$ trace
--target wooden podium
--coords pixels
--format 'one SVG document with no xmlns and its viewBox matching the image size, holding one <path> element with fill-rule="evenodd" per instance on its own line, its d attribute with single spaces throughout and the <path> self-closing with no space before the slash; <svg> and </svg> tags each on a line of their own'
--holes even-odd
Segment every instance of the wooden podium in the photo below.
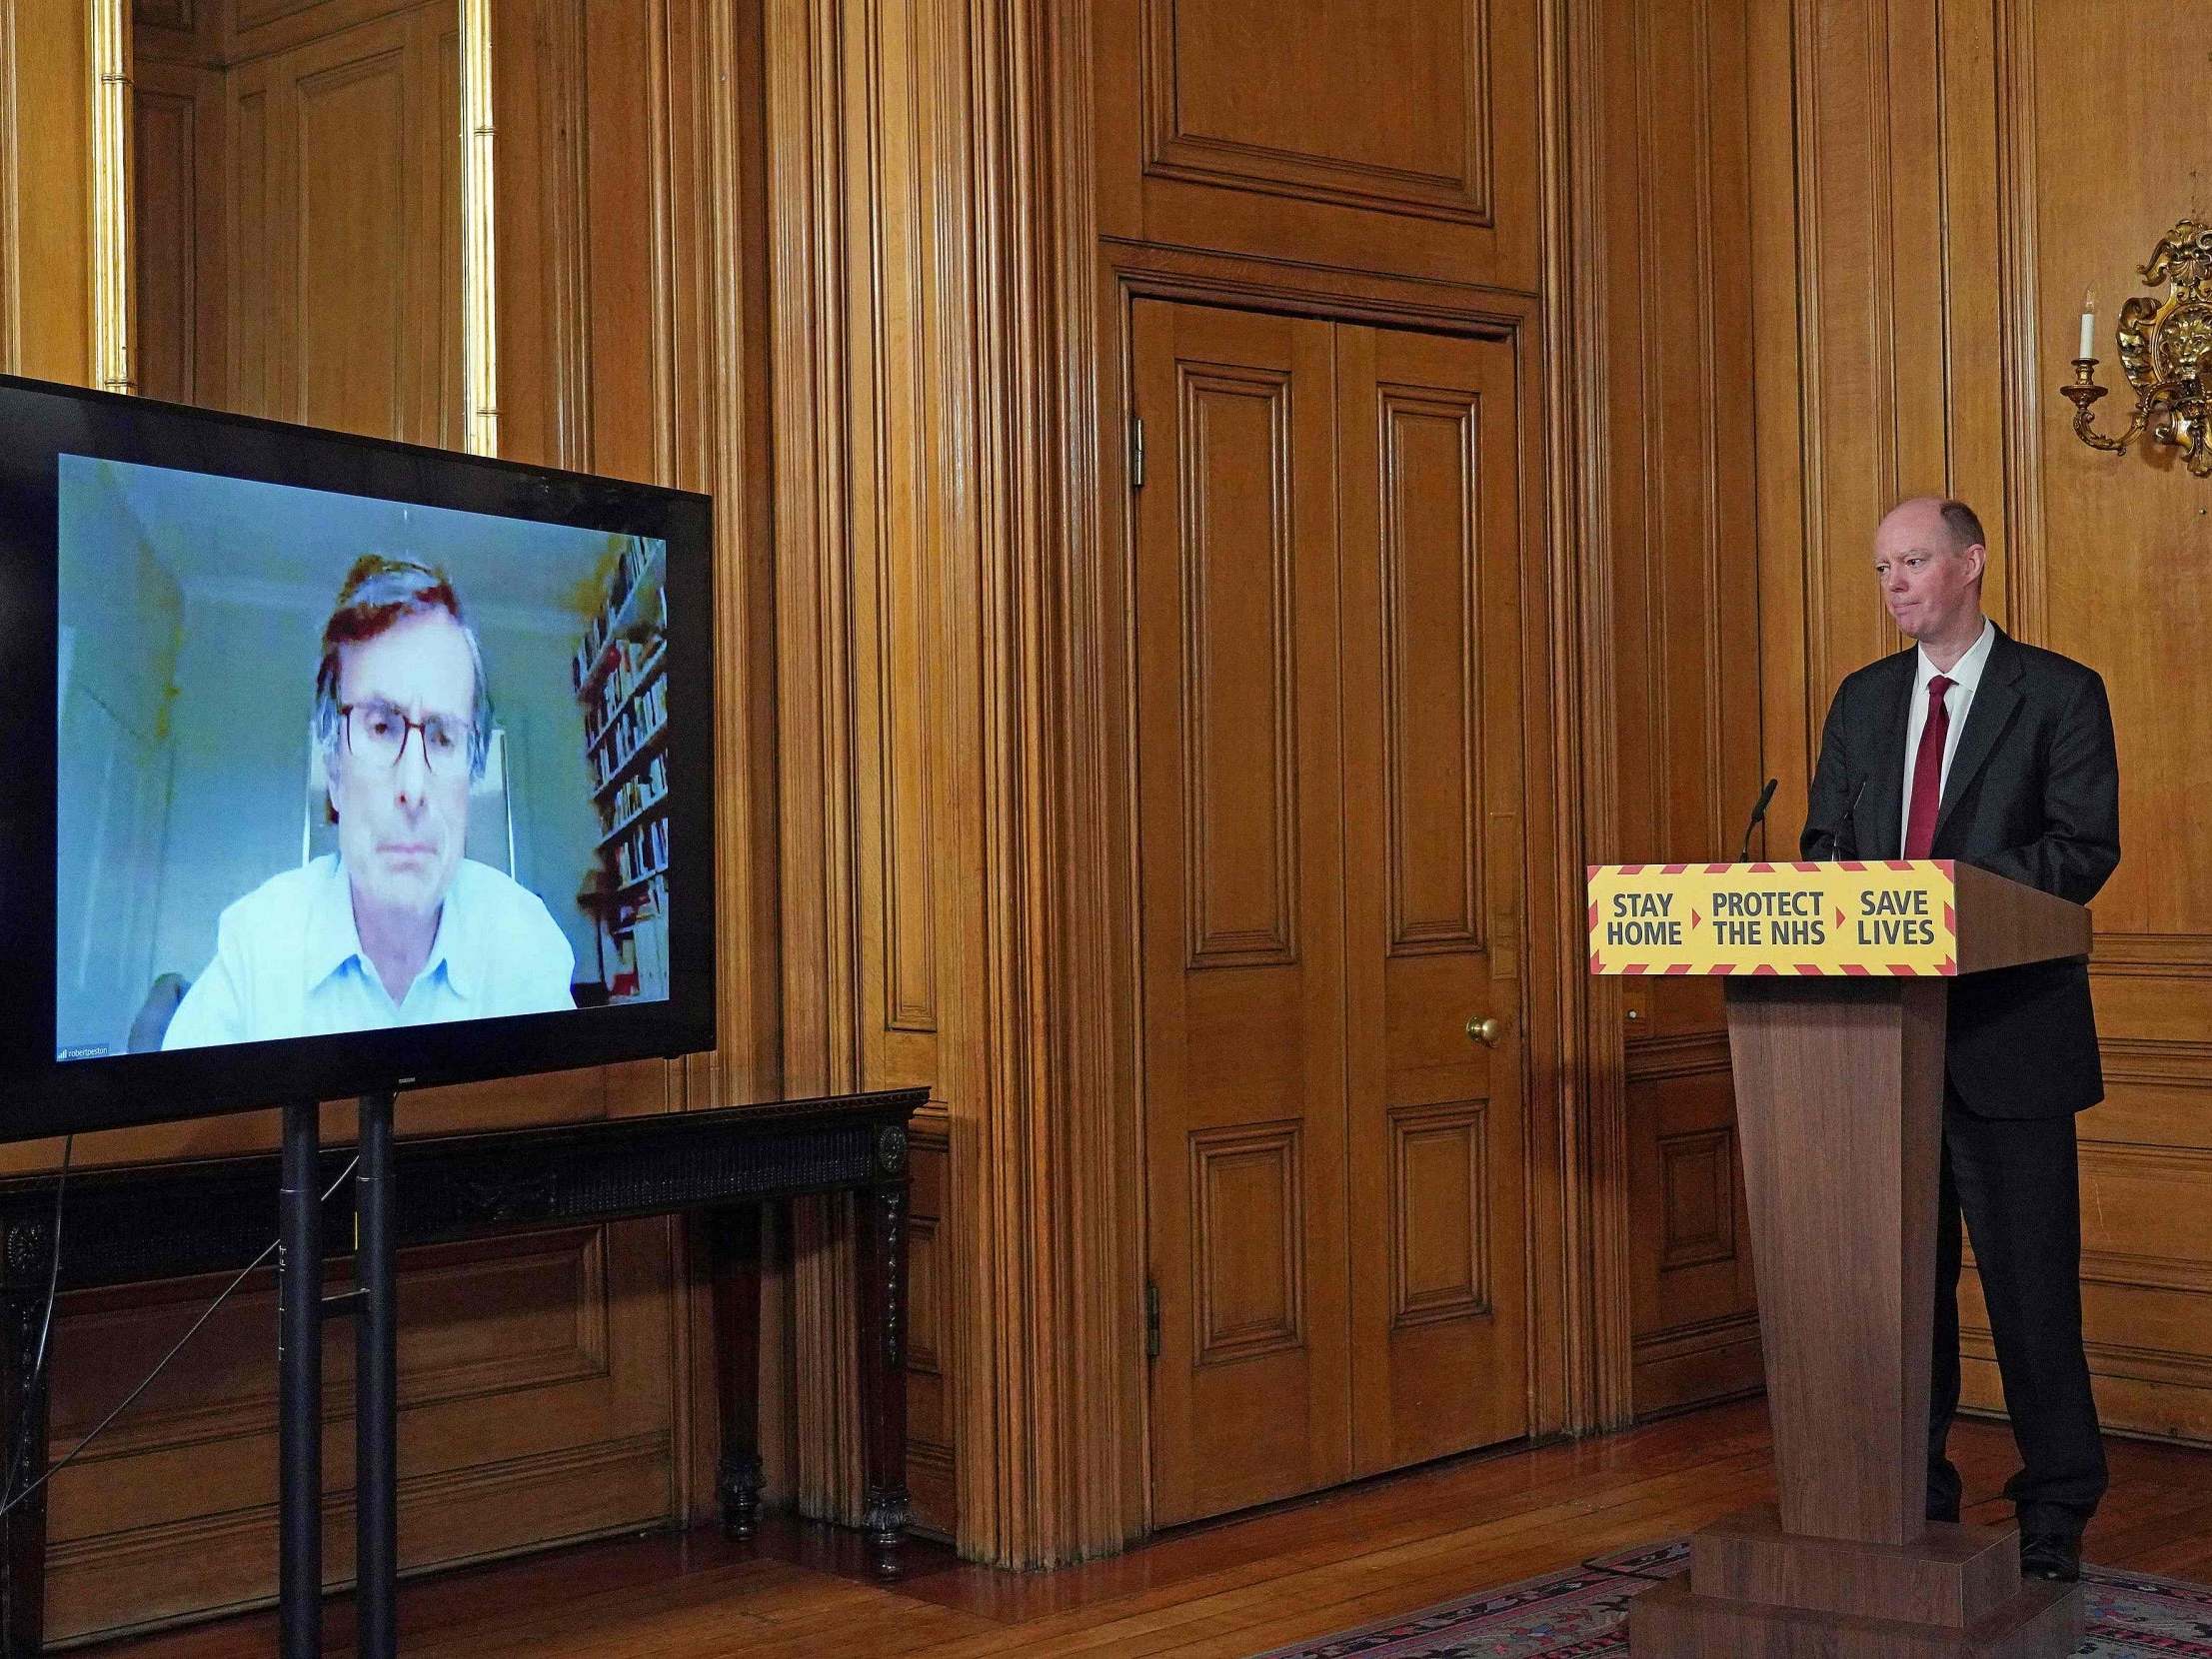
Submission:
<svg viewBox="0 0 2212 1659">
<path fill-rule="evenodd" d="M 1589 872 L 1593 973 L 1723 974 L 1780 1503 L 1727 1516 L 1692 1537 L 1690 1573 L 1635 1597 L 1629 1612 L 1629 1648 L 1635 1658 L 1915 1659 L 1922 1655 L 2057 1659 L 2078 1645 L 2083 1621 L 2080 1587 L 2021 1579 L 2013 1530 L 1924 1521 L 1935 1227 L 1949 978 L 1962 974 L 2089 952 L 2092 928 L 2085 908 L 1962 863 L 1905 861 L 1599 866 Z"/>
</svg>

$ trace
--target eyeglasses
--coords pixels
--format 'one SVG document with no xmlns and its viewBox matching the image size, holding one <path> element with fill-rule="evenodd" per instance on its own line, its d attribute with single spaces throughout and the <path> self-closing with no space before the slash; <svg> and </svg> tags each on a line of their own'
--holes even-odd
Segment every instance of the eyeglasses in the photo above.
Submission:
<svg viewBox="0 0 2212 1659">
<path fill-rule="evenodd" d="M 421 732 L 421 751 L 430 773 L 448 778 L 468 771 L 475 742 L 475 723 L 433 714 L 418 723 L 387 702 L 376 701 L 340 707 L 349 751 L 364 762 L 397 768 L 411 732 Z"/>
</svg>

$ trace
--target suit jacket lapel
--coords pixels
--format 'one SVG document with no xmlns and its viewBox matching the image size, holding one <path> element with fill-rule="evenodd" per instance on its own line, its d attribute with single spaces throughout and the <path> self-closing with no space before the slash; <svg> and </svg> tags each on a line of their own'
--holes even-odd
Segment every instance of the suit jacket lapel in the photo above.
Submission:
<svg viewBox="0 0 2212 1659">
<path fill-rule="evenodd" d="M 1996 742 L 2022 701 L 2016 684 L 2025 672 L 2019 651 L 2000 629 L 1992 642 L 1990 653 L 1947 776 L 1934 830 L 1935 838 L 1940 839 L 1945 825 L 1958 802 L 1991 755 Z"/>
<path fill-rule="evenodd" d="M 1854 816 L 1854 839 L 1859 856 L 1866 859 L 1896 858 L 1902 838 L 1902 775 L 1908 708 L 1914 676 L 1914 652 L 1909 650 L 1890 659 L 1897 667 L 1882 704 L 1877 707 L 1877 740 L 1873 749 L 1873 769 L 1865 783 L 1859 807 Z"/>
</svg>

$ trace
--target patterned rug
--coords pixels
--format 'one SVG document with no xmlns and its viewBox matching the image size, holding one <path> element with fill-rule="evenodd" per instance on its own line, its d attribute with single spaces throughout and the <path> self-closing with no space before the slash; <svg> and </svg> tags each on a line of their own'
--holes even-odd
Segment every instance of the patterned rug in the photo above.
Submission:
<svg viewBox="0 0 2212 1659">
<path fill-rule="evenodd" d="M 1636 1591 L 1687 1569 L 1687 1544 L 1675 1540 L 1598 1557 L 1578 1567 L 1445 1601 L 1432 1607 L 1311 1642 L 1272 1649 L 1256 1659 L 1598 1659 L 1626 1658 L 1625 1608 Z M 2087 1636 L 2075 1659 L 2212 1659 L 2212 1589 L 2186 1582 L 2089 1566 L 2083 1568 Z"/>
</svg>

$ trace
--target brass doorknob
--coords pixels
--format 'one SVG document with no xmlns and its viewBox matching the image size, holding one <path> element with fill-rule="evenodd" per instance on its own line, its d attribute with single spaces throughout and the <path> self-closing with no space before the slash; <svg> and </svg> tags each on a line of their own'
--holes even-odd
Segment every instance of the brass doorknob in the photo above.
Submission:
<svg viewBox="0 0 2212 1659">
<path fill-rule="evenodd" d="M 1494 1047 L 1501 1038 L 1504 1028 L 1500 1020 L 1493 1016 L 1477 1016 L 1468 1018 L 1465 1027 L 1466 1034 L 1470 1040 Z"/>
</svg>

